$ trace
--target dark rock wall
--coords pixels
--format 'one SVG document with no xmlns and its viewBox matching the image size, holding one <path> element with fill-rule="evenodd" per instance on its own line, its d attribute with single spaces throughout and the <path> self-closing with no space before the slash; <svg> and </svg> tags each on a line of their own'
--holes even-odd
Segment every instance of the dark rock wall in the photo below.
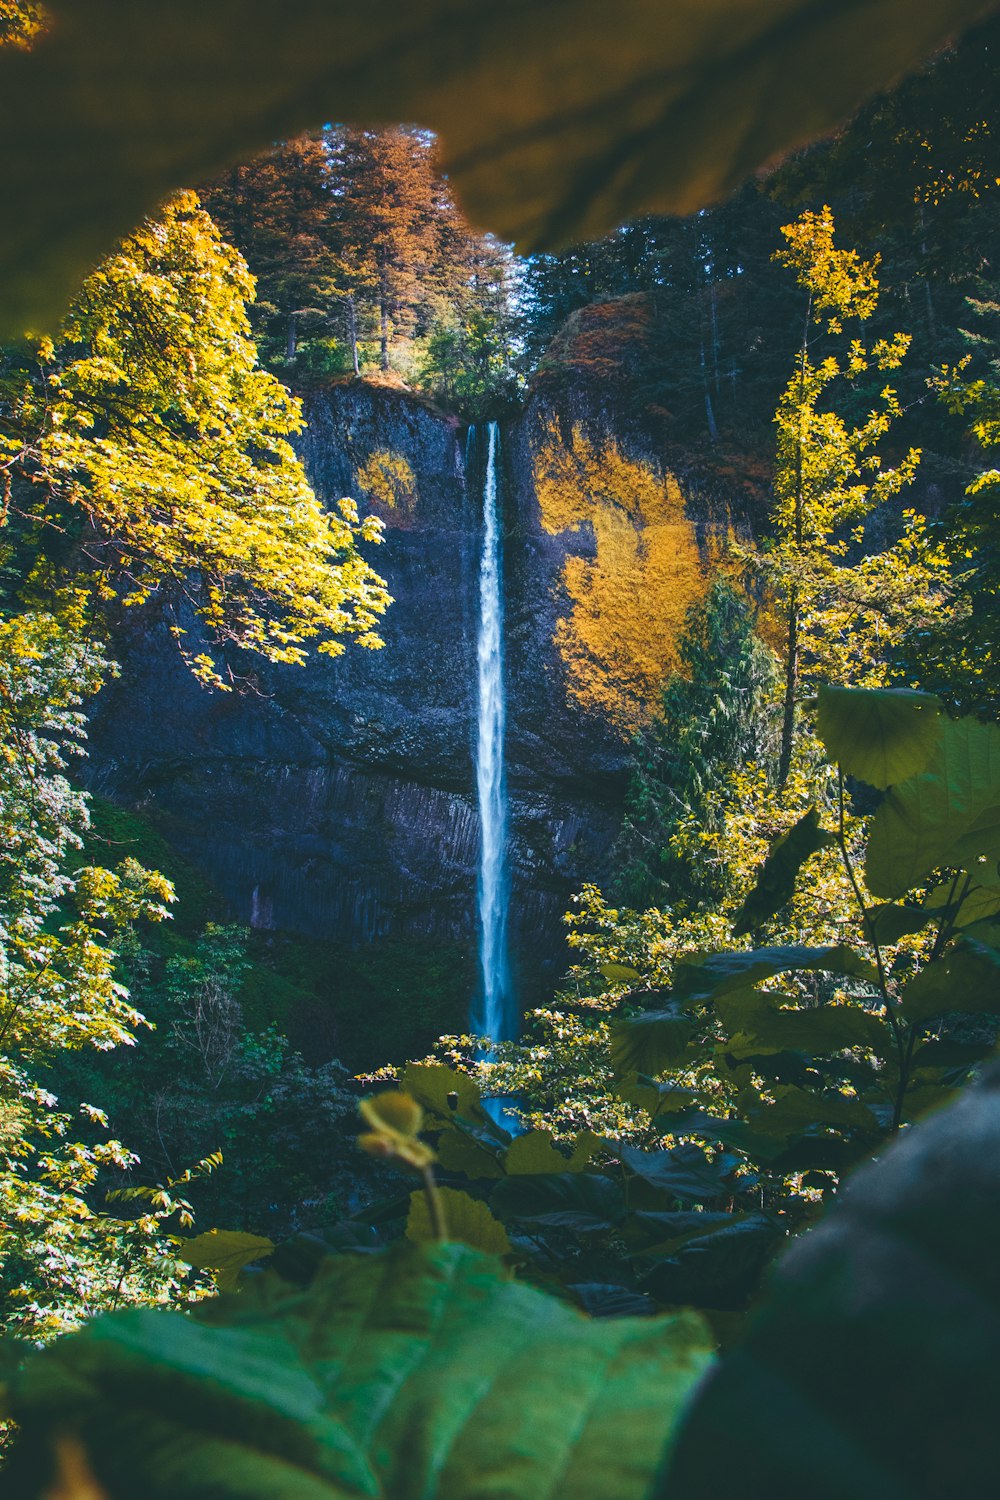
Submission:
<svg viewBox="0 0 1000 1500">
<path fill-rule="evenodd" d="M 316 657 L 305 668 L 255 667 L 257 689 L 242 694 L 204 690 L 191 677 L 162 626 L 150 614 L 123 629 L 116 644 L 123 675 L 104 689 L 96 705 L 88 774 L 93 789 L 149 812 L 183 853 L 205 869 L 238 919 L 262 929 L 289 930 L 363 943 L 387 936 L 458 940 L 474 948 L 478 823 L 474 791 L 475 679 L 481 475 L 465 473 L 465 430 L 404 393 L 355 383 L 310 394 L 302 452 L 315 489 L 326 500 L 359 493 L 358 474 L 376 453 L 402 457 L 414 477 L 414 491 L 400 507 L 372 503 L 386 522 L 385 543 L 370 553 L 395 599 L 384 621 L 385 650 L 371 652 L 349 646 L 340 658 Z M 560 608 L 559 580 L 568 549 L 585 553 L 594 543 L 585 530 L 550 536 L 540 525 L 532 486 L 530 425 L 520 421 L 503 433 L 501 487 L 507 586 L 508 754 L 513 873 L 512 944 L 525 995 L 537 996 L 565 964 L 561 916 L 582 881 L 604 879 L 625 790 L 626 744 L 568 698 L 553 633 Z"/>
</svg>

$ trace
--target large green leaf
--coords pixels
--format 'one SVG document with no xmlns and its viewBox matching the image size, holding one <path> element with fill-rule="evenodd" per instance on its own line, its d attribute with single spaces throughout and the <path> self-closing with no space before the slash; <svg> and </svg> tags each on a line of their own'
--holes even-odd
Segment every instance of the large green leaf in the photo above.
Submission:
<svg viewBox="0 0 1000 1500">
<path fill-rule="evenodd" d="M 815 971 L 860 978 L 877 984 L 877 970 L 846 944 L 823 948 L 788 945 L 745 950 L 727 950 L 677 964 L 674 977 L 674 997 L 685 1003 L 702 1002 L 784 972 Z"/>
<path fill-rule="evenodd" d="M 112 1315 L 31 1360 L 14 1394 L 23 1436 L 12 1500 L 38 1495 L 45 1485 L 44 1456 L 54 1436 L 67 1428 L 79 1432 L 98 1480 L 114 1500 L 266 1497 L 271 1500 L 330 1500 L 366 1496 L 397 1500 L 468 1500 L 487 1495 L 550 1500 L 644 1500 L 676 1429 L 679 1412 L 710 1361 L 708 1332 L 694 1314 L 600 1322 L 507 1277 L 492 1259 L 458 1245 L 400 1246 L 380 1257 L 328 1257 L 305 1292 L 272 1278 L 259 1278 L 254 1290 L 211 1306 L 211 1329 L 169 1312 Z M 207 1451 L 207 1433 L 224 1434 L 233 1466 L 229 1472 Z"/>
<path fill-rule="evenodd" d="M 504 1227 L 494 1216 L 486 1204 L 459 1190 L 439 1186 L 436 1190 L 445 1219 L 449 1239 L 490 1254 L 503 1255 L 509 1252 L 511 1247 Z M 416 1243 L 429 1243 L 437 1238 L 429 1196 L 426 1188 L 414 1192 L 411 1196 L 406 1228 L 407 1238 Z"/>
<path fill-rule="evenodd" d="M 619 1076 L 634 1072 L 652 1076 L 683 1060 L 692 1034 L 692 1023 L 679 1011 L 675 1009 L 647 1012 L 611 1025 L 611 1054 L 614 1071 Z"/>
<path fill-rule="evenodd" d="M 922 882 L 937 868 L 955 866 L 971 870 L 979 883 L 996 883 L 1000 848 L 1000 728 L 970 719 L 939 721 L 939 737 L 927 769 L 888 791 L 873 820 L 866 858 L 866 880 L 871 891 L 879 897 L 895 899 Z"/>
<path fill-rule="evenodd" d="M 0 199 L 0 283 L 4 288 L 3 322 L 8 330 L 53 319 L 86 269 L 169 191 L 198 181 L 286 135 L 336 119 L 362 124 L 406 120 L 441 132 L 448 173 L 475 220 L 526 249 L 606 232 L 644 210 L 687 212 L 724 193 L 779 153 L 831 128 L 871 93 L 893 81 L 984 9 L 980 0 L 763 0 L 702 0 L 698 5 L 666 6 L 659 0 L 539 0 L 513 5 L 424 0 L 385 0 L 365 7 L 350 0 L 171 0 L 169 7 L 123 0 L 47 0 L 56 24 L 32 54 L 0 52 Z"/>
<path fill-rule="evenodd" d="M 851 776 L 881 790 L 917 774 L 927 766 L 938 739 L 941 700 L 931 695 L 903 689 L 865 689 L 821 686 L 818 696 L 817 733 L 832 760 Z"/>
<path fill-rule="evenodd" d="M 901 1014 L 911 1023 L 923 1022 L 950 1012 L 1000 1014 L 1000 954 L 992 947 L 964 936 L 951 946 L 944 955 L 926 966 L 903 990 L 900 1005 Z"/>
<path fill-rule="evenodd" d="M 1000 1288 L 996 1249 L 1000 1236 L 1000 1069 L 967 1091 L 956 1104 L 908 1130 L 878 1164 L 855 1175 L 820 1225 L 796 1241 L 779 1265 L 743 1339 L 700 1392 L 674 1455 L 655 1492 L 659 1500 L 714 1500 L 730 1494 L 744 1500 L 771 1500 L 788 1495 L 825 1500 L 924 1500 L 992 1494 L 996 1487 L 997 1346 L 1000 1341 Z"/>
<path fill-rule="evenodd" d="M 100 1318 L 28 1363 L 12 1385 L 11 1402 L 23 1434 L 3 1487 L 7 1500 L 35 1500 L 45 1489 L 53 1442 L 64 1431 L 76 1432 L 85 1443 L 92 1469 L 112 1500 L 141 1495 L 153 1500 L 334 1500 L 380 1494 L 361 1446 L 342 1421 L 324 1409 L 323 1393 L 279 1328 L 205 1327 L 177 1313 L 132 1310 Z"/>
<path fill-rule="evenodd" d="M 861 1006 L 849 1003 L 811 1006 L 782 1006 L 777 1003 L 783 997 L 756 990 L 741 990 L 719 997 L 715 1005 L 731 1037 L 723 1049 L 736 1056 L 798 1050 L 816 1057 L 854 1047 L 865 1047 L 881 1054 L 892 1047 L 892 1038 L 886 1025 L 874 1014 Z"/>
<path fill-rule="evenodd" d="M 787 1140 L 798 1134 L 823 1134 L 829 1127 L 867 1135 L 876 1140 L 881 1134 L 881 1127 L 874 1115 L 860 1099 L 833 1092 L 819 1092 L 788 1085 L 773 1085 L 770 1090 L 775 1100 L 748 1111 L 749 1122 L 753 1131 Z"/>
<path fill-rule="evenodd" d="M 788 832 L 775 841 L 757 875 L 755 886 L 741 907 L 733 927 L 734 935 L 739 936 L 751 932 L 778 913 L 792 898 L 800 869 L 808 858 L 834 841 L 833 836 L 821 828 L 817 809 L 811 808 Z"/>
<path fill-rule="evenodd" d="M 215 1271 L 217 1284 L 222 1290 L 231 1290 L 236 1287 L 241 1270 L 252 1262 L 269 1257 L 275 1249 L 274 1241 L 240 1231 L 222 1231 L 214 1229 L 183 1241 L 178 1252 L 179 1258 L 196 1268 L 205 1268 Z"/>
<path fill-rule="evenodd" d="M 732 1195 L 734 1190 L 730 1177 L 734 1164 L 733 1158 L 711 1161 L 703 1149 L 693 1144 L 687 1144 L 668 1150 L 649 1152 L 628 1146 L 621 1147 L 621 1158 L 629 1170 L 651 1186 L 669 1193 L 681 1202 L 701 1204 Z"/>
<path fill-rule="evenodd" d="M 594 1173 L 567 1172 L 505 1177 L 491 1193 L 491 1206 L 505 1221 L 554 1228 L 565 1228 L 583 1232 L 607 1231 L 620 1223 L 625 1213 L 625 1200 L 619 1184 L 610 1177 Z"/>
</svg>

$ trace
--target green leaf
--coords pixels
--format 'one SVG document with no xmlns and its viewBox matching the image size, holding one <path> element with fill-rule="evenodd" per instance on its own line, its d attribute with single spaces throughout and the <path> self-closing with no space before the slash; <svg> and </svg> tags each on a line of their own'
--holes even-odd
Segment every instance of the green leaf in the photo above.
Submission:
<svg viewBox="0 0 1000 1500">
<path fill-rule="evenodd" d="M 647 1012 L 626 1020 L 612 1023 L 610 1030 L 612 1066 L 616 1075 L 637 1072 L 654 1075 L 683 1060 L 693 1032 L 692 1023 L 677 1010 Z"/>
<path fill-rule="evenodd" d="M 691 1391 L 710 1363 L 710 1337 L 700 1319 L 688 1312 L 666 1317 L 598 1321 L 509 1278 L 494 1260 L 460 1245 L 415 1246 L 403 1243 L 382 1256 L 328 1258 L 305 1292 L 264 1276 L 252 1290 L 211 1305 L 212 1328 L 172 1313 L 112 1314 L 32 1359 L 19 1379 L 14 1404 L 21 1432 L 12 1500 L 38 1495 L 47 1487 L 46 1458 L 54 1436 L 66 1429 L 80 1433 L 98 1480 L 116 1500 L 139 1495 L 150 1500 L 340 1500 L 344 1497 L 416 1496 L 442 1500 L 487 1493 L 536 1500 L 571 1494 L 575 1500 L 645 1500 Z M 224 1434 L 229 1470 L 211 1452 L 207 1434 Z M 124 1329 L 134 1333 L 126 1370 L 119 1355 Z M 193 1341 L 198 1358 L 177 1363 Z"/>
<path fill-rule="evenodd" d="M 759 1282 L 764 1266 L 784 1237 L 780 1226 L 764 1214 L 742 1215 L 725 1215 L 728 1223 L 706 1226 L 704 1234 L 691 1237 L 653 1264 L 642 1279 L 642 1285 L 653 1293 L 661 1302 L 675 1304 L 694 1301 L 718 1308 L 735 1309 L 742 1307 Z"/>
<path fill-rule="evenodd" d="M 887 903 L 869 909 L 866 920 L 867 933 L 871 941 L 881 946 L 892 946 L 905 936 L 920 931 L 935 920 L 933 913 L 925 907 L 903 904 Z"/>
<path fill-rule="evenodd" d="M 491 1197 L 491 1205 L 504 1220 L 546 1227 L 573 1229 L 580 1232 L 596 1232 L 610 1230 L 623 1219 L 626 1210 L 620 1185 L 609 1177 L 591 1173 L 567 1173 L 535 1174 L 506 1178 L 496 1186 Z"/>
<path fill-rule="evenodd" d="M 836 1198 L 822 1222 L 793 1243 L 776 1267 L 739 1344 L 698 1392 L 673 1457 L 653 1491 L 658 1500 L 699 1500 L 728 1495 L 755 1500 L 797 1495 L 819 1500 L 937 1500 L 944 1495 L 985 1496 L 995 1488 L 996 1349 L 1000 1330 L 1000 1290 L 996 1249 L 1000 1236 L 1000 1069 L 994 1068 L 986 1081 L 965 1091 L 955 1104 L 907 1130 L 877 1163 L 858 1172 Z"/>
<path fill-rule="evenodd" d="M 648 1152 L 629 1146 L 621 1146 L 621 1158 L 629 1170 L 653 1187 L 667 1192 L 681 1201 L 691 1203 L 705 1203 L 723 1196 L 732 1195 L 733 1189 L 729 1179 L 734 1164 L 732 1159 L 710 1160 L 704 1150 L 694 1144 L 687 1144 L 668 1150 Z"/>
<path fill-rule="evenodd" d="M 928 892 L 924 899 L 924 904 L 935 917 L 947 909 L 949 913 L 949 919 L 955 927 L 963 928 L 1000 915 L 1000 890 L 972 885 L 962 896 L 966 878 L 960 877 L 957 883 L 953 880 L 945 880 Z"/>
<path fill-rule="evenodd" d="M 504 1227 L 494 1216 L 485 1203 L 461 1191 L 441 1186 L 437 1190 L 441 1200 L 450 1241 L 461 1243 L 488 1254 L 503 1255 L 512 1249 Z M 433 1227 L 428 1193 L 425 1189 L 412 1193 L 405 1233 L 410 1241 L 423 1244 L 434 1242 L 437 1238 Z"/>
<path fill-rule="evenodd" d="M 684 1004 L 699 1003 L 783 972 L 817 971 L 864 979 L 876 985 L 879 977 L 874 967 L 845 944 L 826 948 L 815 948 L 800 946 L 780 946 L 738 951 L 725 951 L 678 963 L 674 978 L 674 996 Z"/>
<path fill-rule="evenodd" d="M 614 1084 L 613 1089 L 616 1096 L 626 1102 L 646 1110 L 652 1117 L 662 1112 L 668 1114 L 684 1108 L 693 1103 L 697 1097 L 696 1092 L 668 1083 L 662 1083 L 642 1073 L 632 1073 Z"/>
<path fill-rule="evenodd" d="M 626 984 L 641 980 L 642 976 L 638 971 L 631 967 L 615 963 L 607 963 L 602 965 L 600 971 L 603 977 L 611 984 L 615 985 Z"/>
<path fill-rule="evenodd" d="M 120 236 L 174 189 L 200 181 L 288 136 L 333 119 L 362 125 L 412 119 L 442 136 L 443 166 L 474 220 L 526 251 L 606 234 L 631 217 L 648 212 L 689 212 L 726 193 L 770 160 L 830 128 L 980 15 L 981 0 L 931 0 L 905 8 L 896 0 L 868 0 L 863 13 L 844 0 L 817 7 L 806 0 L 706 0 L 697 7 L 663 7 L 661 0 L 630 0 L 623 12 L 600 0 L 518 7 L 444 6 L 437 0 L 389 0 L 374 9 L 334 0 L 300 0 L 279 10 L 261 0 L 173 0 L 168 10 L 117 0 L 48 0 L 56 25 L 34 52 L 0 51 L 0 79 L 6 135 L 0 131 L 0 283 L 5 289 L 4 325 L 13 332 L 53 320 L 84 273 Z"/>
<path fill-rule="evenodd" d="M 493 1123 L 482 1106 L 479 1086 L 469 1075 L 439 1063 L 410 1063 L 406 1065 L 400 1078 L 400 1088 L 412 1096 L 428 1111 L 446 1121 L 454 1121 L 457 1116 L 474 1123 L 481 1128 L 507 1142 L 509 1136 Z"/>
<path fill-rule="evenodd" d="M 904 689 L 865 689 L 823 686 L 818 692 L 817 733 L 832 759 L 847 774 L 882 791 L 924 770 L 937 744 L 942 703 L 936 696 Z"/>
<path fill-rule="evenodd" d="M 222 1231 L 214 1229 L 182 1242 L 178 1251 L 179 1259 L 198 1269 L 209 1269 L 215 1272 L 217 1283 L 221 1290 L 234 1290 L 238 1283 L 240 1271 L 248 1264 L 271 1255 L 276 1247 L 270 1239 L 236 1231 Z"/>
<path fill-rule="evenodd" d="M 901 994 L 899 1013 L 910 1023 L 924 1022 L 949 1012 L 1000 1015 L 1000 954 L 994 948 L 968 937 L 962 937 L 949 947 L 943 955 L 926 966 L 906 986 Z"/>
<path fill-rule="evenodd" d="M 12 1389 L 12 1406 L 22 1427 L 22 1437 L 4 1481 L 9 1500 L 30 1500 L 44 1491 L 53 1442 L 63 1430 L 78 1431 L 97 1479 L 114 1500 L 136 1494 L 155 1500 L 291 1500 L 340 1500 L 377 1494 L 364 1452 L 344 1422 L 325 1410 L 322 1390 L 279 1328 L 206 1327 L 180 1314 L 134 1309 L 97 1319 L 27 1363 Z"/>
<path fill-rule="evenodd" d="M 499 1160 L 497 1150 L 480 1141 L 474 1136 L 457 1129 L 445 1129 L 441 1134 L 435 1147 L 439 1164 L 444 1170 L 459 1172 L 472 1179 L 488 1179 L 499 1178 L 504 1175 L 504 1169 Z"/>
<path fill-rule="evenodd" d="M 939 720 L 939 739 L 926 770 L 888 791 L 873 820 L 866 858 L 866 879 L 870 890 L 879 897 L 894 899 L 921 883 L 932 872 L 945 866 L 968 869 L 979 884 L 995 881 L 1000 853 L 1000 728 L 971 719 Z"/>
<path fill-rule="evenodd" d="M 561 1173 L 570 1169 L 569 1160 L 555 1147 L 551 1133 L 546 1131 L 531 1131 L 515 1138 L 505 1155 L 504 1162 L 507 1173 L 511 1175 Z"/>
<path fill-rule="evenodd" d="M 772 1052 L 799 1051 L 816 1057 L 854 1047 L 869 1048 L 882 1056 L 892 1049 L 892 1037 L 886 1024 L 870 1011 L 861 1006 L 848 1003 L 811 1006 L 794 1005 L 785 1007 L 778 1004 L 783 997 L 755 990 L 740 990 L 718 998 L 716 1008 L 731 1037 L 721 1050 L 738 1056 Z"/>
<path fill-rule="evenodd" d="M 811 808 L 788 832 L 776 840 L 758 873 L 755 886 L 741 907 L 733 927 L 734 936 L 746 935 L 774 916 L 791 900 L 801 866 L 815 853 L 834 842 L 833 836 L 821 829 L 817 809 Z"/>
<path fill-rule="evenodd" d="M 774 1085 L 770 1090 L 776 1101 L 747 1111 L 751 1128 L 756 1132 L 786 1139 L 801 1133 L 814 1134 L 829 1127 L 861 1132 L 877 1139 L 881 1133 L 879 1122 L 865 1104 L 859 1099 L 839 1094 L 814 1092 L 788 1085 Z"/>
</svg>

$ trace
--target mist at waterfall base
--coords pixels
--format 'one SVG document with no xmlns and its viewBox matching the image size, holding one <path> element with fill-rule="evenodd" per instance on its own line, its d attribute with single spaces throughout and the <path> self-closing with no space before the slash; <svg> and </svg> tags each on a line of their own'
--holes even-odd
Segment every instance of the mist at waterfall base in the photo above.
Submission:
<svg viewBox="0 0 1000 1500">
<path fill-rule="evenodd" d="M 471 1031 L 493 1042 L 512 1040 L 518 1035 L 520 1016 L 513 989 L 508 940 L 510 877 L 508 858 L 508 809 L 504 757 L 505 721 L 503 553 L 498 486 L 499 429 L 492 421 L 486 429 L 486 450 L 483 483 L 483 525 L 479 577 L 479 619 L 477 643 L 477 735 L 475 765 L 481 836 L 477 891 L 479 934 L 479 989 L 471 1010 Z M 518 1127 L 501 1098 L 485 1101 L 489 1114 L 508 1130 Z M 473 458 L 481 430 L 470 428 L 468 458 Z"/>
</svg>

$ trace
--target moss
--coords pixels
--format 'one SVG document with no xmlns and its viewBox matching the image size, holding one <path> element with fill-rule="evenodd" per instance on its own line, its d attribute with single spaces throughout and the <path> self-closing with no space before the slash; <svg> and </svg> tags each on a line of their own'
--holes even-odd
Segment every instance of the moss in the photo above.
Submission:
<svg viewBox="0 0 1000 1500">
<path fill-rule="evenodd" d="M 100 796 L 92 795 L 90 799 L 90 827 L 75 861 L 76 865 L 95 864 L 112 867 L 129 856 L 147 868 L 159 871 L 172 880 L 178 900 L 172 909 L 173 922 L 166 930 L 187 935 L 201 931 L 207 922 L 225 918 L 224 901 L 197 868 L 183 857 L 149 818 L 139 812 L 122 807 Z"/>
<path fill-rule="evenodd" d="M 690 606 L 706 595 L 709 570 L 675 476 L 624 454 L 612 439 L 599 446 L 578 426 L 567 443 L 553 422 L 543 424 L 535 445 L 534 476 L 543 527 L 552 534 L 590 527 L 595 540 L 594 557 L 567 556 L 560 582 L 571 609 L 558 623 L 554 638 L 566 666 L 569 691 L 581 704 L 598 712 L 627 736 L 642 725 L 655 705 L 665 676 L 679 668 L 678 644 Z"/>
<path fill-rule="evenodd" d="M 474 957 L 458 945 L 444 945 L 432 940 L 386 940 L 356 949 L 294 935 L 259 939 L 258 969 L 248 981 L 255 1026 L 274 1020 L 309 1062 L 338 1056 L 351 1071 L 358 1072 L 424 1055 L 439 1035 L 465 1030 L 474 977 Z M 269 975 L 279 981 L 271 987 Z"/>
</svg>

